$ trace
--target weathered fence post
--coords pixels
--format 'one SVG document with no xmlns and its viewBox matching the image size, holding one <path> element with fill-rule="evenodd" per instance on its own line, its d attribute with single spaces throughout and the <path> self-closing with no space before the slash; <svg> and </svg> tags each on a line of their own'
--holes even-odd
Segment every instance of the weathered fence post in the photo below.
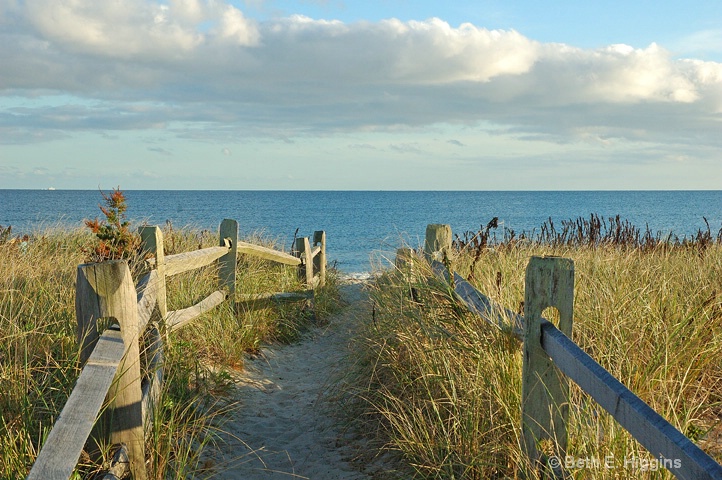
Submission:
<svg viewBox="0 0 722 480">
<path fill-rule="evenodd" d="M 563 461 L 567 450 L 567 423 L 569 408 L 569 381 L 558 369 L 543 349 L 541 343 L 542 311 L 551 306 L 558 310 L 560 319 L 559 328 L 564 334 L 571 338 L 573 318 L 574 272 L 573 260 L 556 257 L 532 257 L 526 269 L 524 312 L 525 331 L 524 336 L 522 386 L 522 425 L 523 447 L 533 469 L 541 467 L 548 472 L 560 466 L 559 462 L 545 466 L 542 458 L 547 454 L 555 456 Z M 541 444 L 545 441 L 551 444 L 545 447 Z"/>
<path fill-rule="evenodd" d="M 148 343 L 144 345 L 148 376 L 145 381 L 141 381 L 143 401 L 142 406 L 145 435 L 149 435 L 155 408 L 160 398 L 163 379 L 163 341 L 169 342 L 169 330 L 165 324 L 168 312 L 167 307 L 166 280 L 166 269 L 163 234 L 161 228 L 157 226 L 140 226 L 138 231 L 141 237 L 141 253 L 154 255 L 155 261 L 155 268 L 157 272 L 156 283 L 147 287 L 154 289 L 155 300 L 160 318 L 160 323 L 149 324 L 148 331 Z"/>
<path fill-rule="evenodd" d="M 100 425 L 108 427 L 108 441 L 112 444 L 126 443 L 131 463 L 131 471 L 135 480 L 142 480 L 146 479 L 139 344 L 140 331 L 137 310 L 137 296 L 129 268 L 125 261 L 110 261 L 101 263 L 80 265 L 77 271 L 76 298 L 76 311 L 79 335 L 83 338 L 84 332 L 97 330 L 97 321 L 101 319 L 113 320 L 119 324 L 122 338 L 125 348 L 125 355 L 106 398 L 109 406 L 102 415 Z M 95 439 L 100 444 L 104 439 Z M 84 344 L 84 349 L 90 345 Z"/>
<path fill-rule="evenodd" d="M 166 279 L 166 271 L 164 250 L 163 235 L 162 230 L 157 226 L 141 226 L 138 230 L 141 237 L 141 251 L 146 254 L 150 254 L 154 256 L 155 260 L 155 268 L 158 274 L 157 280 L 158 284 L 156 291 L 156 299 L 161 319 L 165 321 L 167 314 Z"/>
<path fill-rule="evenodd" d="M 295 247 L 295 252 L 302 262 L 299 266 L 299 278 L 305 281 L 308 289 L 312 288 L 313 284 L 313 263 L 311 253 L 312 253 L 309 240 L 307 237 L 296 238 Z"/>
<path fill-rule="evenodd" d="M 320 252 L 313 258 L 314 270 L 319 272 L 319 287 L 323 287 L 325 285 L 326 277 L 326 235 L 325 231 L 315 231 L 313 237 L 313 246 L 320 245 Z"/>
<path fill-rule="evenodd" d="M 429 224 L 426 229 L 424 249 L 424 253 L 428 260 L 443 260 L 445 252 L 447 254 L 451 250 L 452 242 L 452 233 L 450 225 L 446 224 Z"/>
<path fill-rule="evenodd" d="M 233 299 L 235 294 L 236 272 L 236 268 L 238 241 L 238 221 L 231 219 L 224 219 L 219 226 L 219 246 L 225 246 L 225 239 L 229 239 L 231 243 L 231 250 L 225 255 L 218 259 L 219 265 L 219 285 L 228 289 L 229 298 Z"/>
</svg>

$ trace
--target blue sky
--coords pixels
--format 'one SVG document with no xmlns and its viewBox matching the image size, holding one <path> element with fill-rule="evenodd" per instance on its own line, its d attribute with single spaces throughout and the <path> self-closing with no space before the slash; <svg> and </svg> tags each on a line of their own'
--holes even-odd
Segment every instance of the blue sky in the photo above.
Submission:
<svg viewBox="0 0 722 480">
<path fill-rule="evenodd" d="M 479 2 L 287 0 L 170 0 L 166 1 L 0 0 L 0 188 L 108 188 L 118 185 L 125 189 L 434 189 L 508 190 L 557 189 L 720 189 L 722 178 L 722 2 Z"/>
</svg>

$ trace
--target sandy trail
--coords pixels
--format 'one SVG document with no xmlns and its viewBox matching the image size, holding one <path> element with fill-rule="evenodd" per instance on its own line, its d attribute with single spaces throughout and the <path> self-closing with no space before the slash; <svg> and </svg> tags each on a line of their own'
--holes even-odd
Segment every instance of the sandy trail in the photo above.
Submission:
<svg viewBox="0 0 722 480">
<path fill-rule="evenodd" d="M 295 344 L 273 346 L 262 349 L 260 355 L 246 361 L 246 368 L 236 384 L 240 407 L 223 429 L 233 436 L 214 453 L 215 477 L 227 479 L 307 478 L 312 479 L 369 479 L 383 471 L 383 460 L 362 467 L 349 461 L 364 446 L 359 440 L 350 438 L 332 414 L 335 404 L 328 391 L 346 359 L 349 341 L 359 321 L 368 317 L 368 298 L 359 283 L 341 286 L 342 297 L 350 305 L 331 318 L 327 326 L 313 329 Z"/>
</svg>

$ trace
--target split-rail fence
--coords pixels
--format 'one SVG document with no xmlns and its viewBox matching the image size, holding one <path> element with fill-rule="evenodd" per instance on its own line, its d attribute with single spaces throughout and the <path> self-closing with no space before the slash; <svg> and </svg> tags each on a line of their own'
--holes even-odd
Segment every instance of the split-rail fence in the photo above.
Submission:
<svg viewBox="0 0 722 480">
<path fill-rule="evenodd" d="M 254 305 L 260 302 L 311 301 L 315 287 L 324 286 L 326 274 L 326 236 L 324 231 L 316 231 L 312 238 L 296 238 L 292 255 L 238 240 L 238 223 L 234 220 L 223 220 L 219 228 L 219 246 L 164 256 L 162 229 L 154 226 L 140 227 L 142 249 L 150 256 L 147 262 L 150 270 L 135 283 L 125 260 L 79 265 L 77 269 L 76 299 L 77 333 L 83 368 L 75 386 L 41 449 L 28 476 L 29 480 L 66 479 L 71 477 L 84 448 L 93 449 L 100 445 L 118 445 L 113 463 L 105 477 L 109 479 L 120 478 L 129 472 L 135 480 L 145 480 L 145 442 L 163 379 L 163 344 L 168 335 L 225 301 Z M 286 292 L 250 295 L 235 294 L 237 258 L 239 254 L 253 255 L 268 260 L 296 267 L 307 290 L 300 292 Z M 179 310 L 167 311 L 165 278 L 217 263 L 219 289 L 195 305 Z"/>
<path fill-rule="evenodd" d="M 532 257 L 527 266 L 525 282 L 524 315 L 519 315 L 494 303 L 491 299 L 476 289 L 456 272 L 450 272 L 442 261 L 450 255 L 452 240 L 451 227 L 444 224 L 427 225 L 424 252 L 436 275 L 448 281 L 453 287 L 455 296 L 473 312 L 494 326 L 510 332 L 522 342 L 523 353 L 522 382 L 522 425 L 523 447 L 532 468 L 546 478 L 572 478 L 563 469 L 567 456 L 567 427 L 569 407 L 569 380 L 573 381 L 590 396 L 659 461 L 659 466 L 668 469 L 679 479 L 690 480 L 722 479 L 722 466 L 638 397 L 572 341 L 574 286 L 574 265 L 571 259 L 556 257 Z M 409 273 L 413 270 L 414 252 L 405 247 L 397 252 L 396 266 Z M 559 312 L 559 327 L 543 318 L 541 313 L 550 306 Z M 554 444 L 554 456 L 545 455 L 539 447 L 544 440 Z"/>
</svg>

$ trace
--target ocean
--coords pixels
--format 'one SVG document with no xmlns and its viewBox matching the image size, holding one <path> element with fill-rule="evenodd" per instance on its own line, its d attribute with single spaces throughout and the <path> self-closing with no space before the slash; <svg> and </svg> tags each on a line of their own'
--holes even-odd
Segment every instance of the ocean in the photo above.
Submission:
<svg viewBox="0 0 722 480">
<path fill-rule="evenodd" d="M 223 218 L 232 218 L 238 220 L 241 238 L 256 232 L 275 240 L 288 251 L 297 228 L 300 236 L 311 236 L 314 230 L 326 230 L 329 262 L 347 274 L 362 275 L 391 261 L 397 248 L 403 245 L 415 247 L 422 246 L 426 225 L 430 223 L 449 223 L 454 233 L 476 231 L 494 217 L 499 217 L 500 231 L 504 226 L 518 232 L 537 230 L 550 217 L 557 225 L 565 220 L 597 214 L 605 218 L 619 215 L 644 230 L 648 226 L 651 231 L 689 236 L 706 227 L 703 218 L 708 220 L 714 235 L 722 226 L 722 191 L 566 191 L 560 192 L 426 191 L 137 191 L 126 191 L 129 219 L 136 225 L 146 222 L 163 226 L 168 220 L 176 227 L 190 226 L 215 231 Z M 0 190 L 0 226 L 12 225 L 13 233 L 33 233 L 49 227 L 81 228 L 83 219 L 101 216 L 99 208 L 102 198 L 98 190 Z"/>
</svg>

